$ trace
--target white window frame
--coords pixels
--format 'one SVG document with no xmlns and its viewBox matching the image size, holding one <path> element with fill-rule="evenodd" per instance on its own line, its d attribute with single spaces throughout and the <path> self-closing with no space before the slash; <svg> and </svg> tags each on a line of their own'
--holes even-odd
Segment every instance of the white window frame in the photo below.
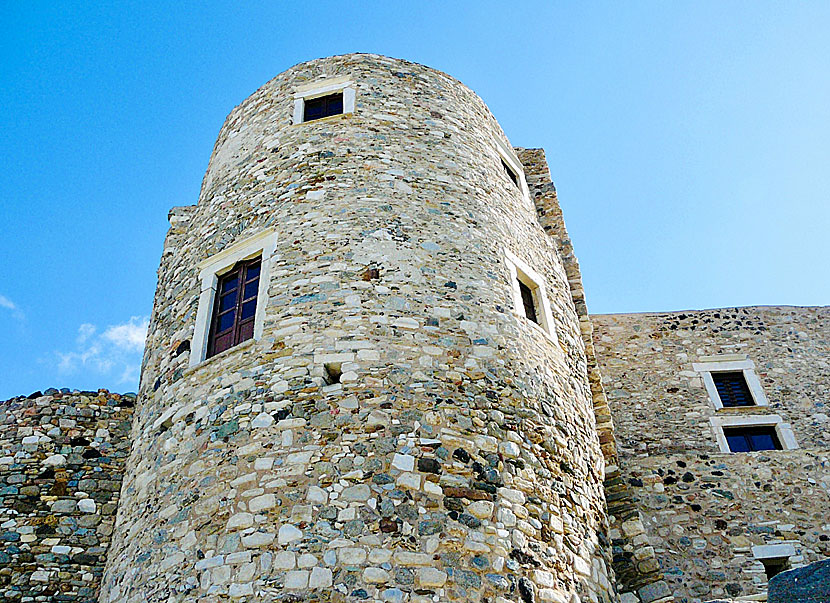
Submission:
<svg viewBox="0 0 830 603">
<path fill-rule="evenodd" d="M 343 93 L 343 114 L 349 114 L 354 113 L 355 109 L 356 90 L 353 82 L 347 77 L 340 77 L 336 78 L 328 78 L 315 82 L 298 86 L 294 95 L 293 124 L 312 123 L 304 121 L 304 106 L 306 100 L 320 97 L 339 92 Z M 316 122 L 321 120 L 312 120 Z"/>
<path fill-rule="evenodd" d="M 721 415 L 709 418 L 714 432 L 715 438 L 721 452 L 735 454 L 730 449 L 723 428 L 742 427 L 758 427 L 771 426 L 775 428 L 776 434 L 783 450 L 794 450 L 799 448 L 795 438 L 790 424 L 784 422 L 781 415 Z"/>
<path fill-rule="evenodd" d="M 558 342 L 544 278 L 526 263 L 507 249 L 504 249 L 505 260 L 508 267 L 514 308 L 513 313 L 527 323 L 540 330 L 554 343 Z M 526 317 L 524 310 L 524 305 L 519 285 L 520 281 L 530 288 L 532 293 L 539 323 L 535 323 Z"/>
<path fill-rule="evenodd" d="M 268 289 L 272 258 L 276 249 L 277 236 L 275 229 L 269 229 L 237 242 L 218 253 L 200 262 L 197 267 L 199 271 L 200 292 L 189 365 L 194 367 L 210 359 L 206 358 L 216 291 L 219 277 L 230 269 L 240 261 L 261 257 L 261 264 L 254 323 L 253 341 L 258 340 L 262 336 L 266 308 L 268 304 Z M 233 351 L 237 346 L 233 346 L 227 351 Z"/>
<path fill-rule="evenodd" d="M 509 147 L 500 140 L 496 138 L 496 149 L 500 159 L 506 163 L 517 176 L 518 184 L 524 201 L 529 207 L 535 211 L 535 206 L 531 200 L 529 190 L 521 163 L 512 148 Z"/>
<path fill-rule="evenodd" d="M 717 411 L 724 408 L 711 373 L 722 372 L 742 372 L 755 406 L 764 407 L 769 405 L 761 384 L 760 380 L 755 371 L 755 366 L 752 360 L 743 355 L 704 356 L 699 363 L 693 363 L 693 370 L 700 373 L 703 379 L 704 385 L 710 400 Z M 750 407 L 737 407 L 741 408 L 752 408 Z"/>
</svg>

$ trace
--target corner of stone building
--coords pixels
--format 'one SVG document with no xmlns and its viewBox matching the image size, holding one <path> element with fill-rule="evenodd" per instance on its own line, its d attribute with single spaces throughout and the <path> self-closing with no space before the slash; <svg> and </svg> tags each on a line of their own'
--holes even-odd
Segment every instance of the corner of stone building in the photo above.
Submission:
<svg viewBox="0 0 830 603">
<path fill-rule="evenodd" d="M 545 232 L 553 239 L 565 271 L 578 318 L 585 351 L 598 437 L 605 462 L 604 484 L 609 525 L 608 540 L 617 587 L 621 597 L 621 603 L 662 603 L 674 600 L 654 552 L 644 537 L 645 529 L 631 491 L 625 481 L 620 469 L 613 420 L 604 388 L 592 337 L 593 327 L 588 311 L 579 264 L 567 230 L 544 150 L 540 148 L 528 149 L 516 147 L 515 151 L 523 166 L 528 187 L 537 211 L 539 221 Z"/>
</svg>

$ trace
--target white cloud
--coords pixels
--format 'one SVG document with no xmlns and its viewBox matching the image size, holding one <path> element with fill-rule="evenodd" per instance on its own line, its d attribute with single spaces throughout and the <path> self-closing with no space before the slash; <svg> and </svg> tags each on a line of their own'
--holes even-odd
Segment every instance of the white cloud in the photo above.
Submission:
<svg viewBox="0 0 830 603">
<path fill-rule="evenodd" d="M 79 326 L 76 341 L 76 349 L 68 352 L 56 352 L 58 370 L 63 373 L 75 373 L 83 371 L 103 376 L 116 375 L 120 383 L 136 386 L 138 381 L 142 354 L 149 321 L 147 317 L 131 317 L 127 322 L 108 326 L 100 335 L 95 324 L 84 323 Z"/>
<path fill-rule="evenodd" d="M 77 340 L 78 344 L 82 344 L 90 338 L 98 330 L 95 326 L 89 323 L 84 323 L 79 326 Z"/>
<path fill-rule="evenodd" d="M 4 308 L 9 310 L 12 312 L 12 316 L 16 319 L 22 321 L 25 317 L 24 313 L 20 309 L 13 301 L 4 295 L 0 294 L 0 308 Z"/>
<path fill-rule="evenodd" d="M 119 348 L 128 351 L 139 351 L 143 350 L 148 328 L 148 319 L 145 317 L 131 317 L 130 321 L 119 325 L 109 326 L 103 335 L 103 338 L 109 341 Z"/>
</svg>

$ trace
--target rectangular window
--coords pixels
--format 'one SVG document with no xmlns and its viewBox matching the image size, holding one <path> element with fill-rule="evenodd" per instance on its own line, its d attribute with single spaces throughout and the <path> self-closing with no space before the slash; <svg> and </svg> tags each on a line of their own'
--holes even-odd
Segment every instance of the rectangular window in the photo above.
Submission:
<svg viewBox="0 0 830 603">
<path fill-rule="evenodd" d="M 307 99 L 304 102 L 304 112 L 303 121 L 306 122 L 324 118 L 330 116 L 343 114 L 343 91 L 315 98 Z"/>
<path fill-rule="evenodd" d="M 712 378 L 716 388 L 723 407 L 732 407 L 751 406 L 755 404 L 742 370 L 733 372 L 712 372 Z"/>
<path fill-rule="evenodd" d="M 781 450 L 782 446 L 779 440 L 774 426 L 770 426 L 722 428 L 729 448 L 730 452 L 744 452 L 768 450 Z"/>
<path fill-rule="evenodd" d="M 259 285 L 261 258 L 239 262 L 228 272 L 219 276 L 216 293 L 208 347 L 207 357 L 213 356 L 253 337 L 254 331 L 254 323 Z"/>
<path fill-rule="evenodd" d="M 533 292 L 529 286 L 520 280 L 518 283 L 521 294 L 525 315 L 531 321 L 538 324 L 539 322 L 537 315 Z"/>
</svg>

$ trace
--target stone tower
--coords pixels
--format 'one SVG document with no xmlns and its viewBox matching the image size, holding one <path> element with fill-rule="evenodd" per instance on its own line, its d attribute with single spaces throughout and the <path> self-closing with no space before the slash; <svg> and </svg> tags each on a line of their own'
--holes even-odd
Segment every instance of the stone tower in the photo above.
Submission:
<svg viewBox="0 0 830 603">
<path fill-rule="evenodd" d="M 230 113 L 216 143 L 196 206 L 173 208 L 161 262 L 132 435 L 133 443 L 101 594 L 102 602 L 255 601 L 612 601 L 616 598 L 608 577 L 602 464 L 577 313 L 556 247 L 541 225 L 519 160 L 486 105 L 468 88 L 441 72 L 401 60 L 360 53 L 317 60 L 295 66 L 266 84 Z"/>
</svg>

